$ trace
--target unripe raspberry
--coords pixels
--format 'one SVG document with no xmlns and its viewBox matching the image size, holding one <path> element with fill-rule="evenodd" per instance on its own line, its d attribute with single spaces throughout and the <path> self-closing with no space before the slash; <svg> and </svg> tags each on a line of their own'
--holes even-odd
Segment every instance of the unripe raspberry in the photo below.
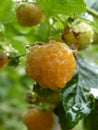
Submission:
<svg viewBox="0 0 98 130">
<path fill-rule="evenodd" d="M 88 47 L 93 41 L 94 32 L 92 28 L 93 27 L 89 27 L 91 26 L 87 24 L 87 23 L 79 21 L 80 22 L 77 22 L 70 27 L 68 26 L 65 27 L 63 36 L 62 36 L 64 41 L 68 43 L 69 46 L 73 49 L 83 50 L 84 49 Z"/>
<path fill-rule="evenodd" d="M 68 81 L 71 80 L 72 77 L 74 73 L 74 71 L 76 67 L 76 62 L 71 49 L 63 43 L 54 40 L 50 40 L 48 44 L 40 45 L 34 45 L 31 49 L 29 53 L 28 52 L 27 56 L 26 73 L 38 82 L 41 87 L 46 88 L 55 89 L 59 88 L 63 88 Z"/>
<path fill-rule="evenodd" d="M 40 23 L 43 17 L 43 13 L 39 5 L 38 5 L 34 3 L 26 3 L 19 5 L 16 9 L 16 13 L 17 19 L 20 25 L 25 26 L 31 26 L 36 25 Z"/>
<path fill-rule="evenodd" d="M 94 39 L 92 43 L 92 45 L 98 45 L 98 34 L 95 30 L 94 33 Z"/>
<path fill-rule="evenodd" d="M 8 60 L 8 56 L 2 53 L 0 55 L 0 68 L 2 68 L 6 63 L 7 65 Z"/>
<path fill-rule="evenodd" d="M 48 112 L 39 110 L 34 108 L 29 108 L 31 109 L 28 109 L 26 113 L 23 115 L 22 119 L 26 126 L 27 126 L 28 130 L 53 130 L 54 125 L 55 121 L 54 123 L 55 118 L 54 120 L 54 116 L 53 112 Z"/>
</svg>

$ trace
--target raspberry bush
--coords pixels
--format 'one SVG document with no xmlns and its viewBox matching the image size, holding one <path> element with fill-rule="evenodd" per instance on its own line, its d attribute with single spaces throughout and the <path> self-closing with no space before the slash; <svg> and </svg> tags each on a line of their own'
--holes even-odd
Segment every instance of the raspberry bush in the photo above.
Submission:
<svg viewBox="0 0 98 130">
<path fill-rule="evenodd" d="M 33 130 L 67 130 L 71 129 L 73 130 L 77 130 L 76 125 L 79 130 L 97 130 L 98 114 L 97 110 L 98 108 L 97 102 L 98 98 L 98 57 L 98 43 L 97 45 L 98 37 L 98 4 L 97 0 L 90 1 L 88 0 L 46 0 L 5 0 L 0 2 L 0 103 L 0 130 L 26 130 L 24 129 Z"/>
</svg>

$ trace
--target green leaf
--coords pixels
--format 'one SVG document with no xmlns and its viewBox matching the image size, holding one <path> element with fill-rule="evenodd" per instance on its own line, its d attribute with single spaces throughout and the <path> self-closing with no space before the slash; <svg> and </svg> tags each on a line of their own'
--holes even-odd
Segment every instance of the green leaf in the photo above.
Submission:
<svg viewBox="0 0 98 130">
<path fill-rule="evenodd" d="M 73 15 L 75 15 L 85 12 L 86 8 L 85 3 L 84 4 L 83 0 L 46 0 L 48 1 L 42 0 L 37 0 L 39 4 L 40 4 L 46 15 L 47 16 L 49 17 L 57 14 Z"/>
<path fill-rule="evenodd" d="M 77 70 L 74 76 L 71 81 L 67 83 L 66 87 L 60 90 L 61 101 L 62 101 L 65 113 L 66 120 L 65 121 L 65 126 L 66 126 L 65 130 L 67 129 L 67 130 L 72 128 L 78 123 L 80 119 L 88 115 L 92 110 L 94 106 L 94 99 L 91 93 L 91 88 L 97 88 L 98 84 L 98 67 L 97 67 L 94 65 L 90 64 L 82 58 L 80 57 L 78 57 L 77 60 Z"/>
<path fill-rule="evenodd" d="M 72 81 L 67 84 L 66 88 L 62 89 L 61 92 L 61 99 L 63 103 L 64 111 L 65 109 L 66 121 L 66 125 L 69 129 L 74 127 L 78 122 L 79 120 L 90 113 L 93 107 L 93 104 L 91 94 L 90 94 L 88 89 L 83 86 L 81 86 L 81 79 L 80 79 L 78 74 L 76 74 L 72 80 Z"/>
<path fill-rule="evenodd" d="M 47 20 L 46 22 L 45 22 L 41 24 L 37 27 L 36 28 L 34 32 L 33 31 L 34 35 L 38 38 L 37 39 L 41 41 L 46 40 L 49 34 L 50 26 Z"/>
<path fill-rule="evenodd" d="M 5 1 L 0 1 L 0 21 L 2 24 L 9 23 L 15 21 L 15 17 L 14 6 L 14 2 L 11 0 L 3 0 Z"/>
<path fill-rule="evenodd" d="M 79 56 L 77 59 L 77 66 L 81 80 L 81 85 L 86 87 L 88 89 L 94 88 L 98 88 L 98 66 L 93 63 L 90 63 L 82 58 L 82 57 Z"/>
<path fill-rule="evenodd" d="M 25 46 L 27 42 L 26 38 L 21 36 L 15 36 L 17 37 L 13 37 L 11 41 L 12 43 L 13 48 L 14 48 L 19 52 L 17 53 L 24 54 L 26 53 L 26 46 Z"/>
</svg>

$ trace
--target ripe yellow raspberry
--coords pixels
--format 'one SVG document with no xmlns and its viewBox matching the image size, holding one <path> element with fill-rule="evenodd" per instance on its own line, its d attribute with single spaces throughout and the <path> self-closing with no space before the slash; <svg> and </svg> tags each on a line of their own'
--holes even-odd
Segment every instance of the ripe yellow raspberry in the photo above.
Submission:
<svg viewBox="0 0 98 130">
<path fill-rule="evenodd" d="M 8 56 L 6 54 L 0 53 L 0 68 L 2 68 L 6 63 L 7 65 L 8 60 Z"/>
<path fill-rule="evenodd" d="M 68 81 L 71 80 L 72 76 L 73 76 L 76 65 L 76 62 L 72 52 L 72 50 L 70 50 L 68 46 L 63 43 L 54 40 L 50 40 L 48 44 L 40 45 L 34 45 L 31 49 L 27 56 L 26 73 L 38 82 L 41 87 L 45 88 L 49 88 L 53 90 L 57 88 L 63 88 Z"/>
<path fill-rule="evenodd" d="M 53 112 L 51 112 L 41 111 L 35 108 L 31 108 L 29 109 L 28 109 L 26 113 L 22 116 L 22 119 L 25 125 L 27 126 L 28 130 L 53 130 L 54 124 L 54 119 L 55 121 Z"/>
</svg>

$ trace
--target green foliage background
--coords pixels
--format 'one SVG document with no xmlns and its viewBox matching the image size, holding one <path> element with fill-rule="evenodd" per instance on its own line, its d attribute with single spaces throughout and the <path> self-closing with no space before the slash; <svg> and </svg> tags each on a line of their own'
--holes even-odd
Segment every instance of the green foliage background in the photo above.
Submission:
<svg viewBox="0 0 98 130">
<path fill-rule="evenodd" d="M 0 1 L 0 52 L 5 52 L 11 58 L 8 64 L 8 65 L 1 69 L 0 70 L 0 130 L 26 130 L 26 128 L 23 124 L 21 120 L 21 116 L 22 114 L 28 106 L 25 100 L 25 93 L 32 88 L 33 81 L 25 74 L 25 66 L 26 54 L 28 50 L 29 44 L 30 46 L 33 42 L 40 41 L 45 41 L 50 37 L 54 37 L 59 38 L 58 34 L 61 33 L 67 21 L 67 17 L 69 16 L 72 18 L 81 18 L 81 20 L 83 20 L 87 22 L 95 29 L 96 33 L 98 33 L 98 18 L 91 11 L 87 11 L 88 12 L 93 16 L 94 20 L 95 21 L 92 21 L 86 18 L 84 14 L 86 11 L 86 5 L 90 8 L 95 9 L 93 10 L 98 11 L 98 4 L 97 0 L 93 0 L 93 1 L 86 0 L 86 4 L 82 1 L 84 0 L 46 0 L 48 1 L 42 0 L 37 0 L 38 4 L 39 3 L 43 10 L 46 16 L 46 18 L 42 23 L 37 26 L 30 27 L 23 27 L 18 24 L 15 13 L 15 8 L 17 4 L 17 3 L 10 0 L 3 0 L 5 1 Z M 98 64 L 98 45 L 97 41 L 95 41 L 97 44 L 93 46 L 93 45 L 84 51 L 81 52 L 81 55 L 85 57 L 88 61 L 93 62 Z M 71 82 L 75 84 L 77 84 L 77 82 L 73 80 L 77 77 L 77 73 Z M 82 65 L 80 72 L 80 76 L 82 71 L 83 73 L 83 67 L 86 65 Z M 50 19 L 50 17 L 53 21 L 51 24 Z M 98 77 L 96 77 L 95 82 L 98 82 L 96 81 Z M 66 92 L 66 96 L 68 95 L 67 90 Z M 86 71 L 89 68 L 85 68 Z M 81 87 L 80 84 L 78 87 L 82 88 Z M 83 116 L 81 113 L 81 117 Z M 92 68 L 92 66 L 89 67 Z M 73 86 L 72 89 L 74 89 Z M 66 106 L 66 104 L 63 105 Z M 97 130 L 97 128 L 94 129 Z M 89 75 L 90 76 L 91 72 Z M 70 82 L 68 85 L 69 86 Z"/>
</svg>

